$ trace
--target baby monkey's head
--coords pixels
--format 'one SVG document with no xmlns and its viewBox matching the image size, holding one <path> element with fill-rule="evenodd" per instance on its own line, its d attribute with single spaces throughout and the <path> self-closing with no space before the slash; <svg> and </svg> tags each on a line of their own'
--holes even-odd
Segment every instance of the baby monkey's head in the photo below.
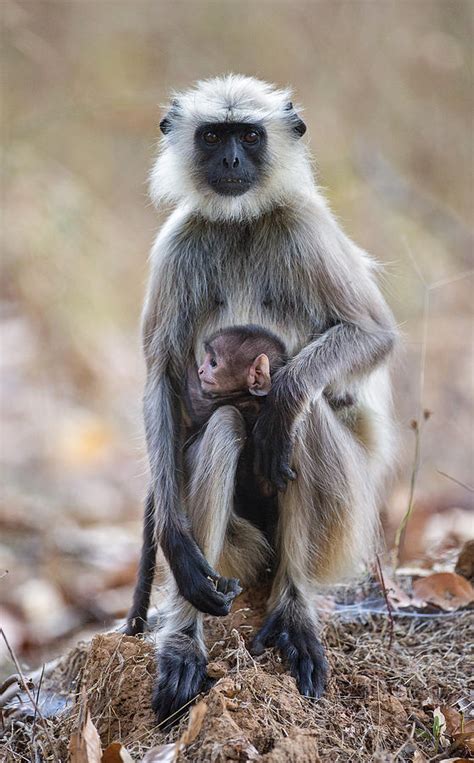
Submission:
<svg viewBox="0 0 474 763">
<path fill-rule="evenodd" d="M 286 349 L 280 339 L 262 327 L 250 325 L 225 328 L 215 333 L 204 342 L 205 356 L 203 363 L 198 370 L 201 387 L 204 392 L 213 396 L 221 396 L 247 391 L 254 395 L 265 396 L 270 392 L 272 373 L 284 364 L 286 359 Z"/>
</svg>

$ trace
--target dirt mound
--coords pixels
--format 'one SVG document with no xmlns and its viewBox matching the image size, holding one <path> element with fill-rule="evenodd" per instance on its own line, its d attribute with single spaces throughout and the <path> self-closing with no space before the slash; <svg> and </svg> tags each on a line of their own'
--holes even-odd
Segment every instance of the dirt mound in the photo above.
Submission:
<svg viewBox="0 0 474 763">
<path fill-rule="evenodd" d="M 433 730 L 433 708 L 439 704 L 455 706 L 467 693 L 465 682 L 466 666 L 465 648 L 474 640 L 470 612 L 435 618 L 401 618 L 396 620 L 393 647 L 388 651 L 385 633 L 388 624 L 384 615 L 368 616 L 364 622 L 346 622 L 336 616 L 325 626 L 324 635 L 332 671 L 326 696 L 316 703 L 302 698 L 277 655 L 270 651 L 255 660 L 245 646 L 262 614 L 260 602 L 251 611 L 243 597 L 226 619 L 209 619 L 207 640 L 210 654 L 209 672 L 216 682 L 203 698 L 206 706 L 196 737 L 179 751 L 179 762 L 208 763 L 260 760 L 275 763 L 317 763 L 321 761 L 412 761 L 415 750 L 420 750 L 428 759 L 436 757 L 437 743 Z M 13 720 L 6 737 L 6 761 L 17 761 L 34 748 L 44 759 L 66 761 L 69 738 L 77 727 L 79 711 L 86 702 L 104 747 L 114 741 L 122 741 L 135 762 L 141 760 L 148 749 L 180 739 L 189 721 L 186 716 L 168 733 L 157 728 L 149 702 L 154 676 L 154 645 L 148 640 L 111 633 L 95 636 L 90 644 L 84 645 L 65 656 L 40 690 L 46 696 L 55 690 L 70 701 L 60 714 L 46 719 L 44 725 L 36 721 L 33 733 L 31 722 Z"/>
</svg>

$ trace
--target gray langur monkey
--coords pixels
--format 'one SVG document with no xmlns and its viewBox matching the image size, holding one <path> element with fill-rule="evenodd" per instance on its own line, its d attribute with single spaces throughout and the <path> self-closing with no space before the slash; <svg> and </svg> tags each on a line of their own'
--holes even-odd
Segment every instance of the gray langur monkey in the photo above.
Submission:
<svg viewBox="0 0 474 763">
<path fill-rule="evenodd" d="M 252 643 L 257 654 L 271 644 L 281 651 L 302 694 L 314 698 L 323 692 L 327 671 L 312 594 L 318 585 L 331 583 L 358 569 L 371 557 L 378 524 L 378 506 L 393 457 L 394 435 L 388 362 L 397 336 L 396 325 L 376 283 L 377 264 L 344 234 L 314 182 L 307 150 L 300 139 L 307 129 L 290 101 L 290 93 L 249 77 L 230 75 L 197 83 L 194 88 L 175 96 L 161 126 L 162 148 L 151 175 L 151 196 L 155 203 L 169 202 L 176 207 L 159 232 L 151 254 L 151 271 L 143 318 L 143 339 L 147 370 L 144 410 L 151 479 L 146 505 L 142 555 L 134 600 L 128 619 L 129 634 L 144 630 L 158 543 L 170 567 L 169 588 L 158 635 L 158 677 L 152 702 L 160 721 L 177 711 L 206 685 L 206 653 L 202 635 L 202 612 L 225 616 L 240 586 L 256 582 L 272 559 L 273 579 L 266 620 Z M 283 340 L 289 360 L 273 375 L 272 386 L 249 438 L 241 412 L 233 405 L 219 406 L 191 443 L 186 438 L 185 381 L 189 363 L 203 363 L 203 338 L 227 326 L 247 324 L 262 326 Z M 258 499 L 249 505 L 239 497 L 239 458 L 247 438 L 253 442 L 255 472 L 275 486 L 277 527 L 274 539 L 262 526 Z M 331 397 L 353 401 L 349 406 L 330 405 Z"/>
</svg>

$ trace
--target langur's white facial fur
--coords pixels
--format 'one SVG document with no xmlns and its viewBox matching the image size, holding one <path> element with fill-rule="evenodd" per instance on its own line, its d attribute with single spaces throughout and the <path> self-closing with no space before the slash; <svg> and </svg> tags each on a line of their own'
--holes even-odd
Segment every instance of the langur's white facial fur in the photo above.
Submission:
<svg viewBox="0 0 474 763">
<path fill-rule="evenodd" d="M 308 153 L 303 143 L 299 140 L 305 129 L 291 102 L 291 92 L 247 76 L 230 74 L 196 83 L 190 90 L 174 94 L 167 114 L 161 124 L 163 135 L 159 155 L 151 172 L 150 195 L 155 204 L 166 202 L 185 206 L 211 220 L 240 220 L 254 218 L 280 204 L 302 203 L 302 188 L 306 197 L 314 185 Z M 202 182 L 195 141 L 196 130 L 206 124 L 228 124 L 232 123 L 260 124 L 266 133 L 265 167 L 260 179 L 250 189 L 238 196 L 223 196 Z"/>
</svg>

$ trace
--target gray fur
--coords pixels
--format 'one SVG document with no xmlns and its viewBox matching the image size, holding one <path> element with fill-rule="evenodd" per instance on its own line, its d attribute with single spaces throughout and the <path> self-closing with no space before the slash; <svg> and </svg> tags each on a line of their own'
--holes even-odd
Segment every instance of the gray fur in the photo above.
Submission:
<svg viewBox="0 0 474 763">
<path fill-rule="evenodd" d="M 182 381 L 191 362 L 201 363 L 203 338 L 224 327 L 250 323 L 265 327 L 281 338 L 288 350 L 289 362 L 275 374 L 272 399 L 282 430 L 293 441 L 292 465 L 298 476 L 279 497 L 277 564 L 269 611 L 280 612 L 287 598 L 292 612 L 303 612 L 304 629 L 317 622 L 309 600 L 316 584 L 336 581 L 371 559 L 377 532 L 377 509 L 393 456 L 394 439 L 388 361 L 397 335 L 394 321 L 376 283 L 377 265 L 343 233 L 313 180 L 305 147 L 291 133 L 284 111 L 290 95 L 250 78 L 231 76 L 199 84 L 196 90 L 175 97 L 174 110 L 179 116 L 179 126 L 164 137 L 163 148 L 151 178 L 154 200 L 171 200 L 177 205 L 157 237 L 151 256 L 151 273 L 144 313 L 143 332 L 148 374 L 145 397 L 145 420 L 155 501 L 157 538 L 172 524 L 197 538 L 212 564 L 250 581 L 259 567 L 267 564 L 268 556 L 264 536 L 232 512 L 232 476 L 244 434 L 237 415 L 216 411 L 203 436 L 182 465 Z M 215 121 L 252 115 L 264 121 L 268 135 L 271 171 L 264 185 L 234 200 L 203 191 L 192 171 L 191 134 L 199 120 L 200 108 Z M 192 608 L 173 594 L 174 612 L 165 625 L 167 649 L 182 620 L 189 626 Z M 240 570 L 235 570 L 240 551 L 230 540 L 239 525 L 253 540 L 244 551 Z M 324 391 L 354 400 L 349 410 L 338 411 L 328 404 Z M 186 468 L 189 490 L 185 496 L 180 474 Z"/>
</svg>

